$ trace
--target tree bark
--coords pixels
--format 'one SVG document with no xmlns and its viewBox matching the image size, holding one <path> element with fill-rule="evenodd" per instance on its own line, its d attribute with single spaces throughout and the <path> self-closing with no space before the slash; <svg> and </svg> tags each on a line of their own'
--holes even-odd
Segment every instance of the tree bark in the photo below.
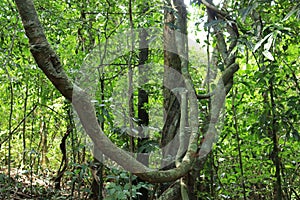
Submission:
<svg viewBox="0 0 300 200">
<path fill-rule="evenodd" d="M 180 97 L 175 95 L 171 90 L 175 88 L 183 87 L 183 83 L 180 76 L 181 74 L 181 61 L 179 57 L 178 52 L 176 45 L 175 31 L 175 20 L 174 11 L 165 9 L 164 14 L 164 21 L 165 21 L 163 37 L 164 37 L 164 85 L 163 92 L 164 102 L 165 118 L 165 122 L 162 130 L 162 134 L 161 145 L 163 149 L 163 159 L 162 166 L 165 169 L 169 169 L 175 166 L 170 165 L 175 159 L 177 153 L 178 145 L 178 137 L 174 138 L 177 134 L 179 126 L 180 116 L 180 103 L 179 101 Z M 165 6 L 171 7 L 171 2 L 167 1 L 168 4 Z M 169 144 L 172 140 L 174 141 L 172 145 Z M 171 162 L 167 161 L 168 158 Z"/>
<path fill-rule="evenodd" d="M 33 56 L 38 66 L 52 83 L 60 92 L 64 97 L 72 102 L 75 109 L 85 130 L 92 140 L 97 148 L 107 156 L 121 165 L 124 169 L 132 172 L 144 180 L 151 182 L 155 182 L 159 183 L 173 181 L 185 175 L 190 170 L 195 152 L 197 149 L 196 143 L 198 141 L 194 139 L 190 146 L 184 162 L 177 168 L 164 171 L 157 171 L 150 169 L 138 161 L 130 155 L 113 144 L 103 132 L 98 123 L 95 113 L 94 107 L 88 94 L 78 86 L 74 85 L 71 80 L 66 74 L 60 62 L 58 55 L 52 49 L 47 40 L 35 9 L 32 0 L 15 0 L 26 34 L 29 39 L 30 49 Z"/>
<path fill-rule="evenodd" d="M 148 111 L 146 107 L 149 101 L 148 102 L 149 97 L 148 93 L 145 88 L 144 88 L 148 81 L 147 74 L 148 70 L 150 70 L 147 64 L 149 52 L 148 38 L 148 34 L 146 29 L 142 28 L 139 33 L 140 45 L 139 43 L 140 48 L 139 57 L 139 65 L 138 69 L 139 73 L 139 77 L 138 100 L 138 126 L 139 136 L 137 146 L 138 153 L 137 160 L 143 164 L 148 167 L 149 163 L 149 156 L 147 148 L 143 148 L 143 150 L 140 150 L 150 139 L 148 134 L 147 127 L 149 124 L 149 115 Z M 141 194 L 137 199 L 141 199 L 145 200 L 148 199 L 148 189 L 143 187 L 138 190 Z M 135 184 L 142 181 L 139 177 Z"/>
<path fill-rule="evenodd" d="M 94 107 L 88 94 L 79 87 L 73 84 L 71 80 L 66 74 L 61 64 L 58 56 L 50 46 L 47 40 L 33 4 L 32 0 L 15 0 L 27 36 L 29 40 L 30 50 L 38 66 L 52 83 L 66 99 L 70 100 L 78 114 L 81 122 L 86 132 L 95 144 L 95 148 L 119 164 L 126 170 L 130 171 L 148 182 L 157 183 L 172 182 L 184 176 L 191 170 L 194 163 L 198 145 L 199 133 L 198 128 L 198 103 L 187 67 L 187 61 L 184 55 L 180 54 L 186 46 L 178 45 L 177 49 L 171 45 L 167 47 L 168 51 L 173 53 L 166 56 L 168 59 L 165 64 L 173 65 L 172 67 L 178 71 L 181 69 L 184 85 L 188 92 L 188 100 L 190 120 L 189 119 L 190 136 L 187 150 L 180 164 L 175 168 L 164 171 L 156 171 L 149 168 L 124 151 L 119 148 L 109 140 L 102 130 L 98 123 Z M 227 93 L 230 89 L 233 82 L 233 73 L 238 70 L 238 65 L 234 63 L 235 59 L 235 53 L 232 53 L 233 47 L 236 43 L 237 37 L 237 33 L 234 28 L 228 25 L 228 32 L 230 32 L 232 39 L 228 50 L 225 44 L 223 35 L 219 33 L 220 31 L 216 29 L 218 48 L 221 54 L 226 67 L 221 79 L 225 86 Z M 210 151 L 214 140 L 212 139 L 216 131 L 214 127 L 218 118 L 220 112 L 221 106 L 224 102 L 224 95 L 221 91 L 222 89 L 222 84 L 218 84 L 214 97 L 211 115 L 212 126 L 209 127 L 207 135 L 202 145 L 197 159 L 202 159 L 202 156 L 208 155 L 206 151 Z M 173 136 L 178 128 L 178 124 L 180 120 L 178 113 L 166 112 L 171 122 L 167 122 L 169 127 L 164 130 L 166 141 Z M 172 24 L 174 19 L 170 12 L 167 17 L 170 22 L 168 27 L 165 27 L 166 34 L 173 34 L 174 28 L 176 28 L 176 24 Z M 164 103 L 167 109 L 173 112 L 172 106 L 178 106 L 176 97 L 165 98 L 171 101 Z M 176 80 L 172 88 L 176 88 L 182 84 L 177 77 L 170 77 L 167 72 L 165 81 L 173 83 Z M 184 37 L 176 37 L 175 45 L 180 40 L 184 39 Z M 173 59 L 181 63 L 171 63 Z M 223 14 L 220 11 L 219 15 Z"/>
</svg>

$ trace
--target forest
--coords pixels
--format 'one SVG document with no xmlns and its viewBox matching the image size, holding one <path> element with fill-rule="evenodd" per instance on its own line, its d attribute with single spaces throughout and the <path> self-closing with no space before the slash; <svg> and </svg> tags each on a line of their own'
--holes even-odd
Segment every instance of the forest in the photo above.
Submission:
<svg viewBox="0 0 300 200">
<path fill-rule="evenodd" d="M 274 200 L 300 200 L 300 20 L 300 4 L 298 0 L 132 0 L 0 0 L 0 7 L 0 89 L 0 199 L 42 199 L 143 200 L 219 200 L 225 199 Z"/>
</svg>

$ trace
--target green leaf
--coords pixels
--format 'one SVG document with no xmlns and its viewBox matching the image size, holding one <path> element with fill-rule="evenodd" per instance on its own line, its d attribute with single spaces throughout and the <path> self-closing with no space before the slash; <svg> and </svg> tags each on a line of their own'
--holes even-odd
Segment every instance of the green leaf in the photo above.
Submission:
<svg viewBox="0 0 300 200">
<path fill-rule="evenodd" d="M 297 8 L 296 10 L 297 6 L 294 6 L 290 12 L 286 15 L 282 21 L 283 22 L 287 20 L 296 12 L 297 12 Z"/>
<path fill-rule="evenodd" d="M 204 28 L 212 27 L 213 26 L 217 25 L 221 23 L 224 23 L 223 20 L 214 20 L 208 23 L 205 23 Z"/>
<path fill-rule="evenodd" d="M 274 33 L 270 33 L 266 36 L 256 44 L 253 50 L 254 53 L 259 47 L 261 47 L 262 44 L 270 37 L 272 37 L 270 36 Z"/>
<path fill-rule="evenodd" d="M 264 56 L 268 59 L 272 61 L 274 61 L 274 58 L 271 53 L 267 50 L 266 50 L 262 52 Z"/>
<path fill-rule="evenodd" d="M 264 50 L 269 50 L 273 42 L 273 33 L 268 39 L 267 43 L 264 45 Z"/>
</svg>

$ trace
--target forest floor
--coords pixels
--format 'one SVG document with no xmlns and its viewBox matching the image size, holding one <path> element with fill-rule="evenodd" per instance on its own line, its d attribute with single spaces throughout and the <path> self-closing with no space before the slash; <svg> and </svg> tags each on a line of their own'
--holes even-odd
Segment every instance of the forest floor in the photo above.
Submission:
<svg viewBox="0 0 300 200">
<path fill-rule="evenodd" d="M 67 199 L 66 196 L 63 198 L 59 198 L 58 193 L 53 187 L 53 183 L 50 179 L 46 174 L 36 175 L 27 170 L 21 170 L 14 168 L 10 170 L 10 175 L 6 169 L 0 169 L 0 199 L 12 199 L 16 200 L 33 199 L 53 199 L 53 195 L 54 196 L 58 197 L 55 199 Z M 59 196 L 63 197 L 65 195 L 59 195 Z"/>
</svg>

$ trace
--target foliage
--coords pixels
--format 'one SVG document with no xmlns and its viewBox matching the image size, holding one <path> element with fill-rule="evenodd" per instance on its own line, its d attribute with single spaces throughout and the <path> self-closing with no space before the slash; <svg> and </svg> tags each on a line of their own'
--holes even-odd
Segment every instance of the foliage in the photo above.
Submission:
<svg viewBox="0 0 300 200">
<path fill-rule="evenodd" d="M 234 86 L 227 97 L 224 118 L 224 124 L 218 140 L 202 169 L 197 175 L 197 196 L 202 199 L 275 199 L 276 171 L 276 158 L 274 148 L 278 148 L 281 184 L 284 199 L 299 199 L 300 194 L 299 161 L 300 119 L 300 89 L 299 84 L 300 72 L 300 46 L 299 25 L 300 8 L 296 1 L 244 1 L 226 1 L 226 9 L 237 22 L 240 36 L 236 50 L 240 69 L 234 77 Z M 10 0 L 2 0 L 0 4 L 0 23 L 3 27 L 0 36 L 0 92 L 0 164 L 0 198 L 8 198 L 14 196 L 21 198 L 31 198 L 66 199 L 70 198 L 85 199 L 91 194 L 93 177 L 91 165 L 94 161 L 91 151 L 91 146 L 69 104 L 50 83 L 37 67 L 31 54 L 15 4 Z M 59 55 L 66 71 L 75 80 L 79 76 L 81 68 L 88 60 L 95 46 L 100 47 L 101 57 L 106 57 L 104 42 L 130 28 L 128 1 L 47 1 L 43 0 L 34 2 L 48 39 L 55 50 Z M 121 84 L 127 82 L 128 64 L 128 54 L 116 58 L 101 76 L 99 82 L 103 81 L 94 97 L 98 120 L 108 137 L 120 147 L 129 151 L 131 143 L 123 124 L 128 123 L 118 112 L 122 107 L 128 113 L 128 105 L 122 92 L 127 91 Z M 163 69 L 159 67 L 163 62 L 163 51 L 159 49 L 151 49 L 149 62 L 157 63 L 148 75 L 155 77 L 142 87 L 149 93 L 149 103 L 144 107 L 152 114 L 150 121 L 151 136 L 137 151 L 157 151 L 161 139 L 160 130 L 163 123 L 163 102 L 162 83 Z M 111 166 L 104 169 L 102 181 L 104 182 L 103 196 L 107 199 L 120 199 L 137 198 L 142 187 L 150 191 L 152 196 L 158 195 L 157 186 L 141 181 L 129 173 Z M 148 1 L 140 0 L 134 2 L 133 9 L 134 27 L 163 27 L 163 3 L 158 1 Z M 206 49 L 195 49 L 190 52 L 190 71 L 197 94 L 205 94 L 207 90 L 205 83 L 207 55 Z M 193 4 L 192 12 L 189 16 L 191 29 L 190 33 L 202 44 L 212 44 L 211 49 L 216 47 L 216 40 L 207 41 L 200 29 L 208 29 L 220 22 L 209 23 L 202 27 L 205 16 L 205 6 Z M 54 181 L 62 167 L 63 154 L 61 147 L 62 139 L 69 130 L 66 145 L 66 166 L 59 190 L 54 189 Z M 210 105 L 208 100 L 199 100 L 200 122 L 205 122 Z M 134 78 L 138 73 L 138 52 L 133 52 Z M 135 101 L 134 114 L 137 117 L 137 99 L 138 93 L 137 89 L 133 92 Z M 159 164 L 155 155 L 150 158 L 153 167 Z M 110 52 L 120 51 L 118 45 L 111 47 Z M 219 72 L 223 70 L 219 61 Z M 138 80 L 134 80 L 134 84 L 138 86 Z M 205 125 L 200 123 L 202 131 Z M 279 141 L 275 146 L 274 141 Z"/>
</svg>

